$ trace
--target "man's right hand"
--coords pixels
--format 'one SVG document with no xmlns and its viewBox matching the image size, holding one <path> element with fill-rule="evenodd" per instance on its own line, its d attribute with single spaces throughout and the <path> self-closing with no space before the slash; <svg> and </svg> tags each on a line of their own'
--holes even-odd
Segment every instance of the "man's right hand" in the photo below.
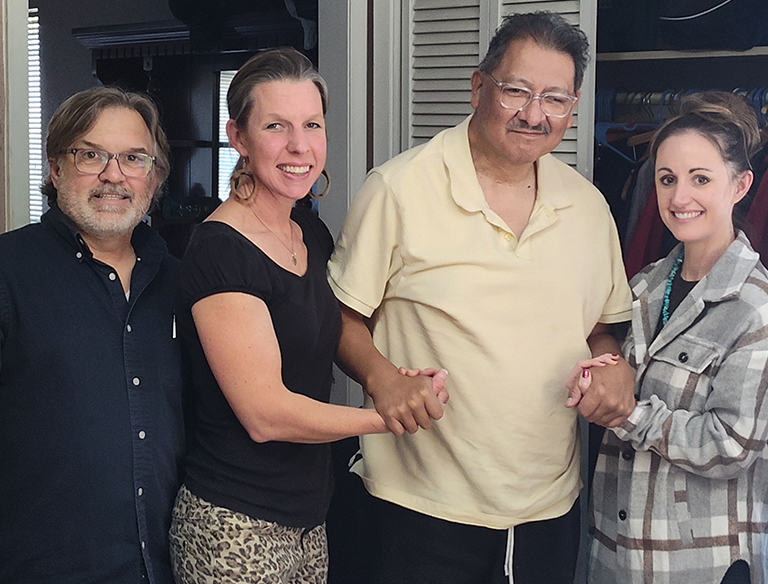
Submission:
<svg viewBox="0 0 768 584">
<path fill-rule="evenodd" d="M 337 363 L 344 372 L 363 386 L 372 399 L 376 410 L 383 419 L 388 430 L 399 436 L 405 432 L 414 433 L 420 428 L 429 429 L 434 421 L 443 416 L 443 405 L 449 400 L 445 387 L 446 371 L 433 369 L 400 370 L 384 357 L 375 346 L 364 316 L 340 302 L 342 319 L 341 333 L 337 350 Z"/>
<path fill-rule="evenodd" d="M 366 388 L 374 403 L 375 409 L 384 420 L 387 427 L 392 433 L 399 436 L 406 432 L 413 434 L 420 428 L 429 429 L 433 420 L 438 420 L 443 416 L 445 403 L 450 399 L 445 388 L 446 371 L 433 369 L 417 370 L 405 370 L 401 368 L 397 375 L 388 377 L 386 381 L 370 383 Z"/>
</svg>

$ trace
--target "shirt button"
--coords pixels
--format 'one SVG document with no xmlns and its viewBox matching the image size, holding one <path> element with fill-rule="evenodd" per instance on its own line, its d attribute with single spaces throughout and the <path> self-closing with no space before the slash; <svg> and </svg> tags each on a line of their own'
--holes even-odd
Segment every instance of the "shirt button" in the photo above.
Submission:
<svg viewBox="0 0 768 584">
<path fill-rule="evenodd" d="M 142 496 L 143 494 L 143 488 L 139 487 L 137 491 L 138 495 L 138 496 Z"/>
<path fill-rule="evenodd" d="M 139 431 L 138 436 L 141 440 L 145 439 L 146 435 L 145 431 Z"/>
<path fill-rule="evenodd" d="M 619 519 L 623 521 L 626 520 L 627 516 L 627 514 L 625 510 L 620 510 L 618 514 Z"/>
<path fill-rule="evenodd" d="M 134 377 L 132 381 L 133 385 L 135 386 L 139 386 L 140 384 L 140 380 L 138 377 Z"/>
<path fill-rule="evenodd" d="M 109 276 L 108 276 L 111 281 L 115 281 L 116 279 L 116 274 L 113 272 L 114 273 L 110 273 Z"/>
<path fill-rule="evenodd" d="M 685 363 L 688 361 L 689 357 L 687 353 L 685 352 L 681 352 L 678 357 L 678 358 L 681 363 Z"/>
<path fill-rule="evenodd" d="M 510 241 L 512 239 L 512 235 L 508 233 L 505 233 L 504 238 L 506 241 Z"/>
<path fill-rule="evenodd" d="M 622 454 L 622 458 L 626 461 L 630 461 L 632 460 L 634 455 L 634 451 L 630 449 L 625 449 Z"/>
<path fill-rule="evenodd" d="M 82 252 L 79 252 L 79 250 L 76 254 L 76 258 L 79 259 L 81 259 L 83 256 Z"/>
<path fill-rule="evenodd" d="M 132 330 L 132 328 L 130 324 L 129 323 L 126 327 L 127 332 L 131 332 Z"/>
<path fill-rule="evenodd" d="M 141 541 L 141 546 L 142 550 L 144 550 L 146 546 L 144 541 Z"/>
<path fill-rule="evenodd" d="M 136 261 L 140 262 L 142 258 L 137 256 Z"/>
</svg>

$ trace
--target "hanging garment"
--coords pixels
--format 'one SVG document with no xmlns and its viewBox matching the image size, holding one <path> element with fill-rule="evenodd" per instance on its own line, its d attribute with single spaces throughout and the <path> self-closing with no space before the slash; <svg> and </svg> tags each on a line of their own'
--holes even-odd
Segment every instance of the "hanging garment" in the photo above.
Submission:
<svg viewBox="0 0 768 584">
<path fill-rule="evenodd" d="M 641 213 L 634 236 L 625 252 L 625 269 L 629 280 L 648 264 L 661 258 L 666 254 L 665 249 L 669 247 L 671 234 L 660 218 L 658 208 L 656 190 L 654 186 Z"/>
<path fill-rule="evenodd" d="M 768 173 L 764 173 L 753 198 L 746 217 L 747 222 L 748 234 L 751 240 L 754 249 L 760 254 L 763 265 L 768 261 Z M 764 160 L 768 164 L 768 157 Z"/>
</svg>

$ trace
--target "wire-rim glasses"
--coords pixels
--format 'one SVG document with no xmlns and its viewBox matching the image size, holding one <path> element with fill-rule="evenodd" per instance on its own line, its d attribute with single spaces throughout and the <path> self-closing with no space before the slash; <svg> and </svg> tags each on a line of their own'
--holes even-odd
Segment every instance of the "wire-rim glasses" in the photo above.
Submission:
<svg viewBox="0 0 768 584">
<path fill-rule="evenodd" d="M 76 169 L 83 174 L 96 175 L 101 174 L 106 168 L 110 160 L 115 159 L 122 174 L 127 177 L 136 178 L 144 178 L 148 176 L 153 167 L 156 157 L 141 152 L 123 152 L 114 154 L 101 150 L 86 148 L 72 148 L 64 151 L 73 155 Z"/>
<path fill-rule="evenodd" d="M 498 81 L 489 73 L 485 73 L 500 90 L 500 103 L 504 108 L 518 111 L 522 111 L 536 99 L 538 99 L 543 113 L 549 117 L 563 118 L 570 114 L 578 98 L 571 95 L 552 92 L 536 93 L 524 87 L 520 87 Z"/>
</svg>

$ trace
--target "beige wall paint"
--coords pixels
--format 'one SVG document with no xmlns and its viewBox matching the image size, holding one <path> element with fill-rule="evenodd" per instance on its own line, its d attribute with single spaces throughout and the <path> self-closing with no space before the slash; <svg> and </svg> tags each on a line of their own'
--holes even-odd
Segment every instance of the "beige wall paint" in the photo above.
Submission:
<svg viewBox="0 0 768 584">
<path fill-rule="evenodd" d="M 26 0 L 0 0 L 0 62 L 0 76 L 2 103 L 0 110 L 0 146 L 2 150 L 0 157 L 0 210 L 2 217 L 0 228 L 5 231 L 23 226 L 29 222 L 28 187 L 29 168 L 28 123 L 27 48 L 27 21 L 28 5 Z"/>
<path fill-rule="evenodd" d="M 5 0 L 1 0 L 0 4 L 3 8 L 0 12 L 0 43 L 2 59 L 0 62 L 0 134 L 3 138 L 0 142 L 0 227 L 4 232 L 7 228 L 6 219 L 7 214 L 6 209 L 6 158 L 7 144 L 5 119 L 6 105 L 6 56 L 8 52 L 6 49 L 5 21 L 6 22 Z"/>
</svg>

